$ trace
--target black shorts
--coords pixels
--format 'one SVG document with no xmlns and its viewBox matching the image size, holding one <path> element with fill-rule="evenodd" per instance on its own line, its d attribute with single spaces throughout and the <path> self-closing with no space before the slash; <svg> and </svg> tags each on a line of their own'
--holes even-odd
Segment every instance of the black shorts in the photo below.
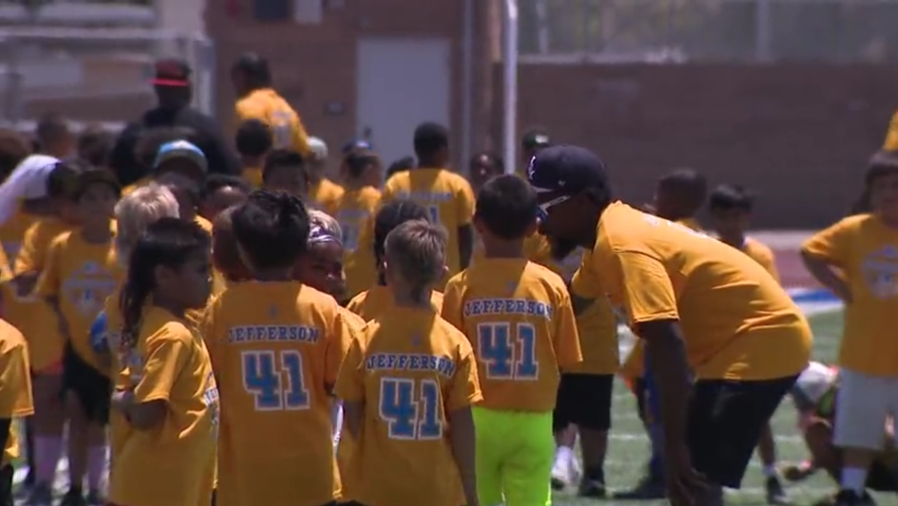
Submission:
<svg viewBox="0 0 898 506">
<path fill-rule="evenodd" d="M 108 423 L 112 388 L 111 380 L 101 373 L 81 358 L 73 348 L 71 344 L 67 343 L 64 350 L 63 359 L 62 390 L 63 394 L 69 391 L 75 392 L 87 417 L 92 421 L 103 424 Z"/>
<path fill-rule="evenodd" d="M 614 375 L 609 375 L 563 373 L 561 376 L 553 419 L 553 427 L 556 432 L 572 424 L 585 428 L 600 431 L 609 429 L 611 424 L 611 406 Z"/>
<path fill-rule="evenodd" d="M 739 488 L 744 472 L 758 443 L 762 430 L 798 377 L 792 377 L 758 381 L 700 380 L 694 383 L 688 409 L 687 438 L 693 465 L 696 470 L 706 475 L 712 483 L 735 489 Z"/>
<path fill-rule="evenodd" d="M 874 459 L 870 466 L 866 482 L 866 487 L 879 492 L 898 492 L 898 469 L 890 469 L 888 463 L 880 459 Z"/>
</svg>

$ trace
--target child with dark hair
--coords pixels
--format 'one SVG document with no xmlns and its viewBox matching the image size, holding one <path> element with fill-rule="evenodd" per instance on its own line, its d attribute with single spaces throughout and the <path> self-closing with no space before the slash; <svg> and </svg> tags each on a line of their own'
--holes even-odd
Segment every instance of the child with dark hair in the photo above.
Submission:
<svg viewBox="0 0 898 506">
<path fill-rule="evenodd" d="M 380 204 L 381 194 L 378 188 L 382 180 L 383 169 L 379 157 L 371 151 L 353 150 L 344 159 L 344 192 L 338 200 L 335 217 L 339 222 L 343 235 L 344 261 L 346 272 L 347 296 L 351 298 L 376 282 L 376 273 L 371 244 L 374 214 Z"/>
<path fill-rule="evenodd" d="M 406 221 L 419 220 L 429 221 L 429 214 L 426 208 L 414 202 L 405 200 L 400 200 L 385 204 L 376 214 L 374 219 L 372 247 L 375 266 L 377 274 L 377 283 L 373 286 L 352 298 L 346 307 L 354 313 L 362 317 L 365 321 L 369 321 L 391 307 L 393 300 L 387 287 L 383 269 L 386 236 L 394 229 Z M 442 293 L 435 290 L 431 293 L 431 301 L 437 309 L 442 308 Z"/>
<path fill-rule="evenodd" d="M 105 169 L 109 169 L 109 165 L 112 151 L 115 140 L 113 135 L 101 125 L 91 125 L 79 134 L 77 141 L 77 156 L 81 159 L 93 166 Z"/>
<path fill-rule="evenodd" d="M 469 162 L 469 176 L 474 192 L 478 192 L 489 179 L 504 174 L 505 168 L 503 159 L 498 155 L 490 151 L 484 151 L 474 155 Z"/>
<path fill-rule="evenodd" d="M 300 153 L 284 149 L 274 149 L 266 156 L 264 165 L 262 169 L 262 188 L 273 191 L 282 191 L 306 201 L 308 200 L 310 180 L 305 161 Z"/>
<path fill-rule="evenodd" d="M 225 209 L 241 204 L 246 201 L 253 188 L 250 184 L 241 177 L 222 174 L 211 174 L 206 178 L 205 185 L 201 198 L 200 215 L 211 222 L 217 215 Z"/>
<path fill-rule="evenodd" d="M 120 310 L 124 320 L 120 350 L 122 369 L 115 374 L 116 382 L 112 405 L 127 422 L 113 427 L 123 432 L 112 437 L 122 441 L 122 450 L 112 462 L 108 503 L 120 506 L 158 506 L 178 504 L 211 504 L 216 460 L 215 445 L 219 422 L 217 386 L 206 347 L 186 317 L 189 311 L 203 308 L 210 294 L 209 235 L 196 224 L 167 216 L 149 225 L 132 250 L 128 268 L 128 277 L 121 294 Z M 147 480 L 147 473 L 152 473 L 159 480 Z"/>
<path fill-rule="evenodd" d="M 778 281 L 780 280 L 773 250 L 761 242 L 746 235 L 750 225 L 751 215 L 754 208 L 754 197 L 748 189 L 740 185 L 726 184 L 717 187 L 710 194 L 708 203 L 714 231 L 721 241 L 743 252 L 762 266 Z M 762 430 L 757 450 L 763 466 L 767 499 L 768 504 L 788 504 L 788 497 L 781 483 L 776 461 L 776 444 L 770 422 Z"/>
<path fill-rule="evenodd" d="M 338 378 L 337 393 L 344 403 L 346 428 L 358 445 L 352 456 L 353 465 L 358 471 L 351 498 L 362 504 L 426 504 L 434 506 L 479 505 L 477 490 L 478 480 L 475 455 L 475 429 L 471 406 L 482 400 L 479 384 L 477 363 L 471 345 L 462 333 L 441 317 L 430 299 L 434 286 L 446 273 L 446 232 L 439 226 L 423 220 L 411 220 L 398 226 L 386 236 L 384 270 L 393 303 L 390 308 L 365 326 L 360 337 L 352 341 Z M 380 357 L 395 357 L 399 364 L 419 359 L 433 367 L 371 367 L 381 361 Z"/>
<path fill-rule="evenodd" d="M 865 189 L 869 192 L 871 212 L 848 217 L 817 233 L 802 245 L 802 256 L 807 269 L 817 281 L 845 302 L 845 325 L 839 355 L 840 385 L 833 429 L 833 444 L 841 450 L 840 491 L 836 501 L 838 505 L 873 504 L 866 494 L 866 485 L 874 458 L 883 448 L 885 423 L 898 413 L 898 363 L 894 359 L 898 350 L 894 334 L 895 315 L 898 310 L 898 284 L 895 280 L 898 262 L 898 154 L 881 150 L 872 156 L 864 179 Z"/>
<path fill-rule="evenodd" d="M 33 473 L 35 477 L 35 486 L 30 492 L 30 499 L 35 504 L 43 504 L 51 499 L 52 483 L 62 451 L 64 426 L 66 417 L 59 393 L 62 389 L 62 362 L 64 341 L 52 323 L 53 316 L 33 291 L 39 278 L 46 267 L 51 246 L 57 237 L 74 229 L 79 224 L 75 195 L 81 166 L 67 162 L 58 162 L 47 177 L 46 201 L 51 214 L 40 217 L 26 231 L 13 267 L 15 277 L 12 284 L 16 296 L 7 302 L 7 310 L 11 312 L 12 320 L 24 334 L 29 343 L 29 353 L 33 375 L 34 400 L 37 407 L 32 423 L 35 441 Z"/>
<path fill-rule="evenodd" d="M 655 214 L 660 217 L 680 223 L 694 230 L 699 230 L 700 226 L 696 220 L 696 216 L 705 203 L 707 192 L 707 182 L 704 175 L 692 169 L 678 169 L 660 178 L 657 183 L 652 207 Z"/>
<path fill-rule="evenodd" d="M 115 254 L 112 222 L 114 207 L 120 195 L 120 187 L 113 174 L 103 169 L 89 168 L 79 173 L 73 195 L 77 203 L 81 227 L 54 238 L 47 254 L 46 263 L 35 290 L 55 312 L 59 335 L 64 339 L 65 347 L 62 356 L 62 392 L 69 424 L 68 445 L 70 488 L 64 500 L 66 504 L 80 504 L 83 500 L 82 488 L 85 475 L 88 479 L 88 502 L 101 502 L 100 488 L 105 461 L 106 443 L 105 427 L 108 422 L 111 385 L 108 374 L 91 344 L 90 329 L 108 296 L 114 292 L 123 273 Z"/>
<path fill-rule="evenodd" d="M 266 154 L 272 150 L 273 145 L 272 132 L 268 125 L 257 119 L 248 119 L 239 124 L 235 137 L 235 143 L 237 151 L 240 156 L 242 169 L 242 178 L 256 188 L 262 187 L 262 170 Z"/>
<path fill-rule="evenodd" d="M 483 256 L 468 268 L 450 279 L 446 286 L 441 316 L 465 334 L 473 345 L 484 399 L 472 409 L 477 428 L 477 479 L 480 504 L 540 504 L 551 496 L 550 477 L 554 461 L 553 416 L 562 371 L 582 363 L 578 331 L 570 297 L 565 282 L 552 271 L 526 259 L 523 241 L 537 231 L 539 210 L 536 193 L 525 180 L 515 175 L 500 175 L 486 182 L 478 194 L 474 223 L 484 245 Z"/>
<path fill-rule="evenodd" d="M 228 402 L 222 406 L 222 418 L 229 430 L 219 435 L 219 486 L 216 496 L 225 504 L 281 504 L 285 498 L 303 497 L 309 504 L 330 504 L 338 498 L 340 483 L 336 469 L 331 412 L 333 404 L 332 388 L 352 334 L 333 297 L 294 279 L 296 263 L 309 250 L 310 217 L 298 196 L 261 190 L 252 193 L 248 201 L 233 211 L 232 222 L 241 258 L 252 274 L 253 281 L 233 285 L 208 306 L 202 327 L 222 395 Z M 284 446 L 284 440 L 295 442 Z"/>
</svg>

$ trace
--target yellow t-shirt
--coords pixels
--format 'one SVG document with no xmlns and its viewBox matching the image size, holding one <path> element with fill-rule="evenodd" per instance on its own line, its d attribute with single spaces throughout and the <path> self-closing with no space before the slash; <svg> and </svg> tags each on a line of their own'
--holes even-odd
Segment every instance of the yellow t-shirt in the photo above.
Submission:
<svg viewBox="0 0 898 506">
<path fill-rule="evenodd" d="M 339 202 L 345 191 L 343 187 L 327 178 L 322 178 L 319 182 L 310 186 L 309 191 L 310 198 L 317 207 L 332 216 L 335 216 L 338 210 Z"/>
<path fill-rule="evenodd" d="M 883 144 L 882 149 L 888 151 L 898 151 L 898 112 L 896 112 L 891 119 L 885 139 Z"/>
<path fill-rule="evenodd" d="M 367 322 L 381 315 L 390 310 L 394 307 L 394 299 L 392 293 L 386 286 L 380 285 L 376 285 L 362 292 L 350 300 L 346 307 L 351 312 L 358 315 Z M 434 290 L 431 295 L 431 303 L 436 311 L 440 311 L 443 303 L 443 293 Z"/>
<path fill-rule="evenodd" d="M 524 259 L 505 259 L 481 258 L 469 268 L 450 279 L 445 289 L 441 317 L 463 331 L 474 347 L 483 396 L 480 407 L 508 411 L 550 412 L 554 409 L 560 376 L 558 370 L 578 365 L 582 360 L 579 337 L 569 294 L 563 280 L 549 269 Z"/>
<path fill-rule="evenodd" d="M 26 233 L 33 223 L 41 218 L 18 210 L 6 223 L 0 226 L 0 240 L 10 266 L 13 270 Z M 2 283 L 0 287 L 2 294 L 6 320 L 18 329 L 30 319 L 26 309 L 21 306 L 28 303 L 20 301 L 13 283 Z"/>
<path fill-rule="evenodd" d="M 244 167 L 242 173 L 243 179 L 247 181 L 254 188 L 261 188 L 263 183 L 262 178 L 262 166 L 253 166 L 251 167 Z"/>
<path fill-rule="evenodd" d="M 19 328 L 29 342 L 30 361 L 34 371 L 41 371 L 58 363 L 62 359 L 64 340 L 59 334 L 55 316 L 50 309 L 36 294 L 24 297 L 17 297 L 16 318 Z M 27 231 L 15 262 L 14 271 L 15 276 L 41 274 L 46 266 L 51 245 L 57 237 L 74 229 L 75 227 L 57 218 L 43 218 L 34 222 Z"/>
<path fill-rule="evenodd" d="M 112 461 L 109 489 L 109 501 L 116 504 L 158 506 L 211 504 L 216 458 L 216 444 L 219 421 L 219 397 L 208 353 L 201 338 L 182 319 L 156 306 L 148 306 L 144 314 L 135 347 L 127 352 L 122 363 L 129 368 L 129 375 L 114 374 L 117 390 L 133 390 L 136 404 L 164 400 L 168 408 L 164 423 L 151 430 L 139 430 L 128 426 L 125 434 L 112 437 L 121 442 L 121 449 Z M 113 426 L 113 431 L 122 429 L 122 424 Z M 147 479 L 152 474 L 156 479 Z"/>
<path fill-rule="evenodd" d="M 894 339 L 896 316 L 898 310 L 898 231 L 887 226 L 875 215 L 863 214 L 846 218 L 808 239 L 802 246 L 802 253 L 821 258 L 840 270 L 848 284 L 853 300 L 845 305 L 844 329 L 839 355 L 839 366 L 865 374 L 888 376 L 898 376 L 898 340 Z"/>
<path fill-rule="evenodd" d="M 217 496 L 221 504 L 279 504 L 287 497 L 298 506 L 318 506 L 339 498 L 340 484 L 332 438 L 331 409 L 333 400 L 330 394 L 351 338 L 351 329 L 333 298 L 308 286 L 292 282 L 244 282 L 229 288 L 208 307 L 203 322 L 203 335 L 209 349 L 222 397 L 222 430 L 219 440 L 219 485 Z"/>
<path fill-rule="evenodd" d="M 361 435 L 350 463 L 356 469 L 353 499 L 363 504 L 406 506 L 419 506 L 425 497 L 429 506 L 457 506 L 464 503 L 460 478 L 449 440 L 448 414 L 481 401 L 482 396 L 478 383 L 477 366 L 471 345 L 462 333 L 440 317 L 436 311 L 395 307 L 366 325 L 360 338 L 353 340 L 339 375 L 336 391 L 339 398 L 365 404 Z"/>
<path fill-rule="evenodd" d="M 23 335 L 14 327 L 4 320 L 0 320 L 0 419 L 14 419 L 3 452 L 1 468 L 13 462 L 19 457 L 19 437 L 16 418 L 28 416 L 34 413 L 27 345 Z"/>
<path fill-rule="evenodd" d="M 632 327 L 642 323 L 661 320 L 678 320 L 682 331 L 689 363 L 699 379 L 756 380 L 774 379 L 798 374 L 805 368 L 810 356 L 811 336 L 807 321 L 783 289 L 761 266 L 739 251 L 717 240 L 679 225 L 615 202 L 606 209 L 599 220 L 596 244 L 588 263 L 584 263 L 572 281 L 572 289 L 579 294 L 586 279 L 600 279 L 613 304 L 621 309 Z M 584 276 L 586 269 L 594 272 Z"/>
<path fill-rule="evenodd" d="M 56 297 L 59 301 L 60 310 L 68 325 L 72 347 L 81 359 L 104 374 L 109 373 L 99 362 L 90 342 L 89 329 L 104 306 L 106 299 L 113 293 L 123 280 L 125 272 L 117 261 L 112 241 L 100 244 L 92 244 L 84 240 L 79 229 L 61 235 L 52 241 L 45 265 L 35 291 L 44 298 Z"/>
<path fill-rule="evenodd" d="M 587 374 L 611 375 L 617 373 L 619 366 L 619 348 L 616 319 L 606 295 L 601 289 L 600 283 L 591 283 L 597 291 L 579 296 L 594 299 L 593 303 L 579 315 L 576 316 L 583 361 L 579 364 L 564 369 L 564 372 Z M 550 245 L 545 236 L 534 234 L 525 241 L 525 253 L 530 260 L 546 267 L 558 274 L 569 283 L 580 264 L 584 252 L 583 248 L 578 248 L 560 262 L 553 258 Z"/>
<path fill-rule="evenodd" d="M 461 262 L 459 248 L 459 228 L 472 224 L 475 202 L 474 194 L 468 181 L 460 175 L 445 169 L 437 168 L 418 168 L 394 174 L 386 183 L 383 193 L 383 202 L 388 202 L 405 199 L 413 201 L 428 209 L 432 222 L 441 224 L 449 234 L 446 246 L 446 263 L 449 270 L 447 279 L 461 271 Z"/>
<path fill-rule="evenodd" d="M 258 120 L 268 125 L 272 133 L 274 148 L 292 149 L 305 156 L 309 155 L 308 136 L 299 116 L 289 103 L 274 90 L 270 88 L 256 89 L 237 101 L 235 105 L 235 113 L 238 123 L 252 119 Z"/>
<path fill-rule="evenodd" d="M 376 262 L 373 249 L 373 238 L 374 216 L 380 203 L 381 195 L 380 191 L 369 186 L 360 189 L 352 190 L 346 190 L 338 200 L 336 213 L 334 217 L 338 220 L 343 234 L 344 262 L 344 269 L 347 287 L 347 296 L 351 298 L 377 282 Z"/>
</svg>

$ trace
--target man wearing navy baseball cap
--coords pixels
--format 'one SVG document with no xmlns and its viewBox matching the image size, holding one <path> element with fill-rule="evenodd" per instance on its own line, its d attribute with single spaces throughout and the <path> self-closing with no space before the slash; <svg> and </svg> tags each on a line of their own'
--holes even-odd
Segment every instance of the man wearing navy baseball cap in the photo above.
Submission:
<svg viewBox="0 0 898 506">
<path fill-rule="evenodd" d="M 614 200 L 610 179 L 604 163 L 588 149 L 564 145 L 548 147 L 538 152 L 528 168 L 527 179 L 536 190 L 543 215 L 540 233 L 565 241 L 571 241 L 589 250 L 570 284 L 575 312 L 581 313 L 596 297 L 607 296 L 638 336 L 646 342 L 649 371 L 657 382 L 664 446 L 662 454 L 668 498 L 673 506 L 723 506 L 723 487 L 738 488 L 763 428 L 810 360 L 811 336 L 807 321 L 776 280 L 751 258 L 722 242 Z"/>
</svg>

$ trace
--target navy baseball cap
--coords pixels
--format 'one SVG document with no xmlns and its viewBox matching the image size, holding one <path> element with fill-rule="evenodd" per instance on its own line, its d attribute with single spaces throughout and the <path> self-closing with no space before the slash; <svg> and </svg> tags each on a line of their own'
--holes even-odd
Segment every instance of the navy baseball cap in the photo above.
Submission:
<svg viewBox="0 0 898 506">
<path fill-rule="evenodd" d="M 528 181 L 538 194 L 542 193 L 562 191 L 572 195 L 586 188 L 608 188 L 609 184 L 605 166 L 601 159 L 591 151 L 582 147 L 566 145 L 548 146 L 540 151 L 531 159 L 527 172 Z"/>
</svg>

